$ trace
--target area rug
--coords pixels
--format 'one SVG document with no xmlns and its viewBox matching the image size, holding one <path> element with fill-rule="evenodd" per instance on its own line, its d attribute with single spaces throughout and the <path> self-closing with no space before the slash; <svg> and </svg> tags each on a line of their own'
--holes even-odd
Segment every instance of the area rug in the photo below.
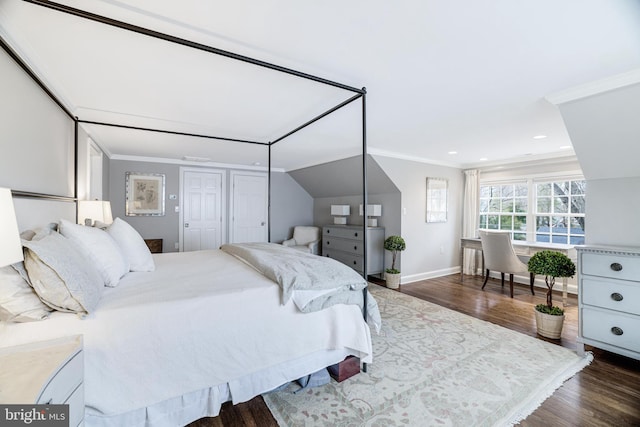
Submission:
<svg viewBox="0 0 640 427">
<path fill-rule="evenodd" d="M 431 303 L 372 284 L 369 289 L 378 302 L 383 320 L 381 334 L 372 333 L 374 360 L 368 367 L 368 372 L 359 374 L 340 383 L 333 380 L 328 384 L 294 393 L 297 386 L 293 383 L 283 390 L 263 395 L 264 400 L 280 426 L 488 426 L 510 426 L 523 419 L 533 411 L 564 382 L 591 362 L 592 354 L 580 357 L 573 351 Z"/>
</svg>

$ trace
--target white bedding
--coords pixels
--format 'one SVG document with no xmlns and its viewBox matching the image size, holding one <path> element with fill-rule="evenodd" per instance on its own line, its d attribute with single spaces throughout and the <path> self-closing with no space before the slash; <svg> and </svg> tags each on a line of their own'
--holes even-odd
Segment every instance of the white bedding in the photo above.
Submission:
<svg viewBox="0 0 640 427">
<path fill-rule="evenodd" d="M 228 254 L 217 250 L 182 253 L 154 254 L 156 271 L 131 273 L 122 278 L 118 287 L 106 289 L 95 311 L 83 319 L 74 314 L 54 312 L 49 320 L 29 323 L 0 323 L 0 347 L 73 334 L 83 334 L 85 349 L 85 402 L 87 409 L 87 425 L 101 417 L 127 413 L 156 405 L 162 402 L 212 387 L 228 385 L 234 403 L 243 401 L 295 378 L 281 372 L 289 361 L 324 355 L 329 350 L 336 350 L 332 357 L 343 357 L 345 353 L 358 355 L 364 362 L 372 362 L 371 334 L 357 306 L 337 305 L 318 312 L 302 314 L 291 301 L 281 306 L 279 286 Z M 277 366 L 278 375 L 262 375 Z M 249 379 L 252 374 L 263 379 L 258 382 Z"/>
</svg>

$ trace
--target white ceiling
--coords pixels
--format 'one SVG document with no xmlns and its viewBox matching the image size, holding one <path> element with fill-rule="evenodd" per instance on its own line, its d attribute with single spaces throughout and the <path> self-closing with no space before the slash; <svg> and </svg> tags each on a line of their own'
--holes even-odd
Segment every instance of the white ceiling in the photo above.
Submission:
<svg viewBox="0 0 640 427">
<path fill-rule="evenodd" d="M 573 155 L 571 143 L 560 113 L 545 97 L 572 87 L 640 68 L 640 2 L 636 0 L 487 0 L 483 1 L 409 0 L 398 2 L 376 0 L 305 2 L 289 0 L 265 1 L 67 0 L 60 3 L 353 86 L 367 88 L 367 138 L 370 152 L 463 167 Z M 82 119 L 269 142 L 353 95 L 347 91 L 315 83 L 77 18 L 17 0 L 0 0 L 0 33 L 27 61 L 72 111 Z M 207 157 L 219 163 L 266 164 L 266 149 L 259 145 L 244 151 L 238 143 L 120 129 L 92 125 L 85 128 L 112 157 L 137 156 L 180 159 L 184 156 Z M 289 170 L 359 153 L 361 101 L 357 101 L 274 146 L 273 165 Z"/>
</svg>

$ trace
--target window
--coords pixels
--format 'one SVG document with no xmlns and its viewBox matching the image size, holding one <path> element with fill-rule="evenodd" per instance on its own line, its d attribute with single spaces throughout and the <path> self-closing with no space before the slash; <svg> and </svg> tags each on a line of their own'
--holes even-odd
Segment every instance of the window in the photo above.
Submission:
<svg viewBox="0 0 640 427">
<path fill-rule="evenodd" d="M 585 214 L 585 190 L 586 184 L 584 180 L 567 180 L 565 181 L 537 182 L 535 186 L 536 191 L 535 234 L 535 240 L 541 242 L 584 244 Z"/>
<path fill-rule="evenodd" d="M 488 229 L 505 230 L 511 231 L 513 240 L 526 240 L 527 225 L 528 187 L 526 183 L 508 183 L 510 184 L 486 185 L 481 185 L 480 190 L 480 228 Z"/>
<path fill-rule="evenodd" d="M 571 244 L 584 244 L 585 223 L 585 196 L 586 180 L 576 179 L 523 180 L 511 182 L 493 183 L 485 183 L 480 185 L 480 228 L 511 231 L 513 240 L 522 240 Z"/>
</svg>

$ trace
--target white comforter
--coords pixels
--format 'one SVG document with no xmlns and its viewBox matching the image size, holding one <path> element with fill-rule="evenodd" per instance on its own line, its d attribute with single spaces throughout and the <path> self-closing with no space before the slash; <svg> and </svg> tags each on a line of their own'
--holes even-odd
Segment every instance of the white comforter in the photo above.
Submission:
<svg viewBox="0 0 640 427">
<path fill-rule="evenodd" d="M 39 322 L 16 324 L 0 323 L 0 347 L 73 334 L 83 334 L 85 347 L 85 403 L 89 411 L 99 414 L 117 414 L 148 406 L 202 388 L 228 383 L 232 394 L 244 376 L 322 350 L 348 348 L 365 362 L 371 362 L 372 351 L 370 333 L 357 306 L 337 305 L 318 312 L 302 314 L 291 301 L 284 305 L 280 304 L 280 289 L 276 284 L 232 256 L 218 250 L 154 255 L 157 270 L 147 273 L 130 273 L 123 278 L 117 288 L 107 288 L 95 312 L 83 319 L 73 314 L 54 312 L 50 319 Z M 265 384 L 266 391 L 275 384 Z"/>
</svg>

